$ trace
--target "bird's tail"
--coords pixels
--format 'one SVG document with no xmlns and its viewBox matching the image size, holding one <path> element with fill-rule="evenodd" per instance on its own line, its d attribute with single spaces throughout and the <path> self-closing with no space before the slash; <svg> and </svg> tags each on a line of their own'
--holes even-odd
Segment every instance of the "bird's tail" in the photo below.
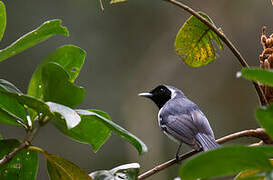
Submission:
<svg viewBox="0 0 273 180">
<path fill-rule="evenodd" d="M 216 142 L 214 138 L 203 133 L 198 133 L 196 136 L 196 140 L 200 143 L 204 151 L 206 151 L 217 148 L 218 147 L 220 147 L 220 145 Z"/>
</svg>

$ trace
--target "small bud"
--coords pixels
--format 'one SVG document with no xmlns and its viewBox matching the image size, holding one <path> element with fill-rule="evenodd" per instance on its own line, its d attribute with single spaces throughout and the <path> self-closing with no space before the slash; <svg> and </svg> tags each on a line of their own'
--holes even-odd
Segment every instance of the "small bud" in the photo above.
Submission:
<svg viewBox="0 0 273 180">
<path fill-rule="evenodd" d="M 270 69 L 270 65 L 267 58 L 266 60 L 265 58 L 264 65 L 265 70 L 266 69 Z"/>
<path fill-rule="evenodd" d="M 266 47 L 270 47 L 271 41 L 271 39 L 266 39 L 266 44 L 265 42 L 266 46 Z"/>
<path fill-rule="evenodd" d="M 265 35 L 262 35 L 261 38 L 261 42 L 264 43 L 265 43 L 267 39 Z"/>
<path fill-rule="evenodd" d="M 267 48 L 265 49 L 263 54 L 272 54 L 273 52 L 273 48 Z"/>
</svg>

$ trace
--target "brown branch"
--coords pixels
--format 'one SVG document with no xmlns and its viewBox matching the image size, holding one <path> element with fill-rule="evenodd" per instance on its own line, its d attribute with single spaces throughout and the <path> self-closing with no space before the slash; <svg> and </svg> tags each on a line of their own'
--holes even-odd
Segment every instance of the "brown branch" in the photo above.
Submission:
<svg viewBox="0 0 273 180">
<path fill-rule="evenodd" d="M 21 144 L 20 145 L 20 146 L 16 148 L 11 152 L 3 157 L 0 161 L 0 166 L 10 161 L 16 154 L 30 145 L 31 144 L 27 141 L 25 141 Z"/>
<path fill-rule="evenodd" d="M 225 35 L 222 31 L 218 29 L 215 25 L 211 23 L 205 18 L 198 14 L 196 11 L 182 3 L 175 0 L 164 0 L 171 3 L 183 9 L 191 14 L 197 18 L 206 25 L 215 33 L 216 33 L 219 38 L 225 43 L 236 57 L 240 63 L 242 67 L 250 68 L 246 61 L 240 53 L 231 42 Z M 268 104 L 264 94 L 261 88 L 257 83 L 253 82 L 252 82 L 254 86 L 260 101 L 261 105 L 266 105 Z"/>
<path fill-rule="evenodd" d="M 249 130 L 246 130 L 239 132 L 234 133 L 221 138 L 216 140 L 217 143 L 221 144 L 226 142 L 232 140 L 242 137 L 254 137 L 259 139 L 262 140 L 263 143 L 268 144 L 272 144 L 273 141 L 272 140 L 266 133 L 264 129 L 260 128 L 254 130 L 253 129 Z M 149 170 L 138 176 L 138 180 L 142 180 L 147 178 L 169 167 L 177 163 L 178 163 L 178 161 L 174 158 L 162 164 L 158 165 L 150 170 Z M 201 152 L 201 150 L 193 150 L 184 154 L 179 157 L 179 162 L 181 161 L 186 159 L 198 153 L 199 152 Z"/>
<path fill-rule="evenodd" d="M 25 139 L 21 144 L 8 154 L 3 157 L 0 161 L 0 166 L 5 165 L 3 164 L 7 163 L 12 160 L 13 157 L 19 152 L 24 149 L 29 147 L 31 143 L 31 142 L 34 138 L 37 133 L 42 125 L 39 122 L 39 125 L 34 129 L 33 130 L 29 130 Z"/>
<path fill-rule="evenodd" d="M 234 133 L 218 139 L 217 140 L 216 139 L 217 143 L 221 144 L 226 142 L 232 140 L 242 137 L 253 137 L 257 138 L 261 140 L 266 144 L 272 144 L 273 142 L 272 140 L 265 131 L 265 130 L 261 128 L 256 128 L 258 129 L 254 129 L 246 130 Z"/>
</svg>

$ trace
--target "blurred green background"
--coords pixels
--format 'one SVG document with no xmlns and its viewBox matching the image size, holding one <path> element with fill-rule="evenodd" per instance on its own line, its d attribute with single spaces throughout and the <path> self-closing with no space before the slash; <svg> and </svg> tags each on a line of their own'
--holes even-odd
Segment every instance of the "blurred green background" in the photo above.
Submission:
<svg viewBox="0 0 273 180">
<path fill-rule="evenodd" d="M 122 164 L 136 162 L 140 163 L 142 172 L 151 168 L 156 165 L 174 157 L 177 148 L 176 144 L 172 142 L 159 130 L 157 122 L 157 108 L 152 102 L 137 96 L 138 93 L 149 90 L 160 84 L 169 84 L 182 89 L 187 96 L 199 105 L 208 118 L 217 138 L 236 131 L 258 127 L 253 112 L 259 104 L 254 89 L 249 81 L 236 78 L 236 73 L 241 67 L 232 53 L 225 47 L 223 51 L 218 51 L 218 59 L 206 67 L 196 68 L 187 67 L 175 53 L 173 47 L 176 34 L 190 14 L 164 1 L 132 0 L 128 2 L 110 6 L 108 1 L 104 0 L 105 12 L 101 11 L 98 0 L 13 0 L 5 2 L 7 10 L 7 28 L 0 47 L 4 48 L 24 34 L 34 29 L 47 20 L 54 19 L 62 19 L 64 25 L 70 30 L 70 38 L 56 36 L 32 48 L 1 63 L 0 69 L 1 77 L 13 83 L 25 92 L 30 78 L 35 68 L 47 55 L 58 47 L 65 44 L 74 44 L 86 50 L 87 56 L 84 66 L 76 83 L 86 88 L 87 93 L 84 103 L 79 107 L 86 108 L 100 109 L 109 113 L 113 120 L 142 139 L 149 148 L 149 152 L 139 157 L 137 151 L 130 145 L 122 139 L 114 135 L 108 140 L 95 155 L 90 146 L 77 143 L 64 136 L 51 125 L 42 128 L 33 144 L 41 147 L 54 154 L 58 154 L 75 163 L 88 172 L 103 169 L 109 169 Z M 238 48 L 251 66 L 258 66 L 258 56 L 261 52 L 260 37 L 262 25 L 267 25 L 268 32 L 273 32 L 273 8 L 269 0 L 238 0 L 234 1 L 224 0 L 220 1 L 214 0 L 196 1 L 182 1 L 196 10 L 206 12 Z M 0 133 L 6 138 L 14 137 L 24 139 L 24 129 L 1 124 Z M 177 176 L 179 166 L 175 165 L 149 179 L 159 180 L 172 179 Z M 45 168 L 45 160 L 41 156 L 38 180 L 48 179 Z M 257 142 L 252 139 L 243 138 L 230 143 L 242 143 Z M 183 146 L 183 152 L 187 151 L 189 147 Z"/>
</svg>

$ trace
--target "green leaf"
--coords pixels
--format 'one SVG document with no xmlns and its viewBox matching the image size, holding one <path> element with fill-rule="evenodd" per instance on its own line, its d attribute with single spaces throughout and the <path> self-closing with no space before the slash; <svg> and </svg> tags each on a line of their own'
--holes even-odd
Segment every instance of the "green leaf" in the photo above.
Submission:
<svg viewBox="0 0 273 180">
<path fill-rule="evenodd" d="M 26 34 L 13 43 L 9 46 L 4 49 L 0 50 L 0 62 L 5 60 L 12 56 L 13 56 L 41 42 L 46 40 L 52 36 L 57 34 L 61 34 L 65 36 L 69 36 L 69 34 L 67 28 L 63 27 L 61 24 L 61 20 L 52 20 L 44 23 L 39 27 L 31 32 Z"/>
<path fill-rule="evenodd" d="M 262 172 L 258 170 L 254 170 L 252 171 L 245 171 L 238 174 L 234 179 L 235 180 L 273 180 L 273 171 Z M 273 166 L 273 162 L 271 159 L 270 161 Z"/>
<path fill-rule="evenodd" d="M 0 80 L 0 100 L 1 98 L 0 105 L 0 118 L 0 122 L 9 123 L 7 124 L 16 125 L 20 125 L 27 124 L 27 120 L 26 113 L 24 106 L 19 103 L 15 98 L 8 95 L 3 92 L 20 93 L 20 91 L 12 84 L 5 80 L 1 79 Z M 18 120 L 18 121 L 16 120 L 17 118 Z"/>
<path fill-rule="evenodd" d="M 32 109 L 37 112 L 37 114 L 43 113 L 42 114 L 47 116 L 52 119 L 56 119 L 60 121 L 65 121 L 69 124 L 67 124 L 68 128 L 75 127 L 73 126 L 77 125 L 80 120 L 80 118 L 78 114 L 73 110 L 68 107 L 55 103 L 49 102 L 45 103 L 35 98 L 22 94 L 17 94 L 3 91 L 3 92 L 0 91 L 0 96 L 1 94 L 7 95 L 14 98 L 20 103 Z"/>
<path fill-rule="evenodd" d="M 37 98 L 41 98 L 42 96 L 42 86 L 41 73 L 43 66 L 50 62 L 55 62 L 62 66 L 65 71 L 69 74 L 69 81 L 72 82 L 76 79 L 80 71 L 85 59 L 86 54 L 85 51 L 80 48 L 76 46 L 70 45 L 63 45 L 65 46 L 60 47 L 55 51 L 48 56 L 36 69 L 32 76 L 28 89 L 28 94 Z"/>
<path fill-rule="evenodd" d="M 20 125 L 27 124 L 28 122 L 27 121 L 25 108 L 30 108 L 34 110 L 39 113 L 42 113 L 49 116 L 49 117 L 54 118 L 54 114 L 50 112 L 49 107 L 43 102 L 36 99 L 32 97 L 27 96 L 23 94 L 19 94 L 5 91 L 1 91 L 1 87 L 0 90 L 0 98 L 4 100 L 0 102 L 0 106 L 4 112 L 0 112 L 0 117 L 5 117 L 5 119 L 0 119 L 0 121 L 14 125 Z M 20 115 L 25 118 L 24 119 L 17 117 Z M 15 118 L 19 120 L 14 120 L 15 124 L 11 121 Z M 1 103 L 5 103 L 4 105 L 2 104 Z M 23 106 L 26 105 L 25 107 Z M 6 115 L 8 114 L 9 116 Z M 8 117 L 11 116 L 13 117 Z"/>
<path fill-rule="evenodd" d="M 184 24 L 177 34 L 175 42 L 175 50 L 178 54 L 188 66 L 195 67 L 203 66 L 208 64 L 216 59 L 215 50 L 211 41 L 213 39 L 215 40 L 218 46 L 222 51 L 223 47 L 222 43 L 218 36 L 206 25 L 194 16 L 191 16 Z M 210 23 L 214 24 L 212 21 L 205 13 L 199 12 L 200 15 L 207 19 Z"/>
<path fill-rule="evenodd" d="M 1 122 L 13 125 L 22 126 L 27 123 L 26 112 L 24 107 L 11 97 L 9 97 L 6 95 L 0 94 L 0 97 L 4 97 L 3 101 L 0 102 L 1 103 L 5 104 L 1 106 L 3 108 L 1 109 L 0 110 L 0 122 Z M 22 93 L 16 86 L 9 82 L 3 79 L 0 79 L 0 91 L 4 91 L 21 94 Z M 14 106 L 14 110 L 9 108 L 13 108 Z M 9 105 L 12 104 L 13 104 L 13 106 Z M 5 99 L 6 101 L 6 102 L 4 101 Z"/>
<path fill-rule="evenodd" d="M 2 109 L 0 109 L 0 122 L 9 124 L 18 126 L 22 126 L 24 124 L 20 121 L 18 121 L 16 120 L 17 116 L 15 116 L 12 116 L 9 112 L 5 111 Z M 3 79 L 0 79 L 0 90 L 10 92 L 17 93 L 21 93 L 21 91 L 19 89 L 9 82 Z M 25 112 L 23 112 L 19 110 L 23 108 L 18 102 L 15 102 L 16 106 L 18 106 L 19 107 L 18 112 L 19 115 L 18 116 L 20 116 L 22 115 L 21 112 L 23 113 L 23 116 L 24 118 L 25 114 L 24 116 Z M 10 99 L 9 103 L 14 102 L 14 98 L 13 100 L 10 96 L 11 100 Z M 4 101 L 1 101 L 1 103 L 4 103 Z M 23 120 L 25 123 L 25 119 L 23 118 Z M 0 96 L 1 98 L 1 94 Z M 7 111 L 7 108 L 6 109 Z"/>
<path fill-rule="evenodd" d="M 0 41 L 1 41 L 5 31 L 6 25 L 6 11 L 4 3 L 1 1 L 0 2 Z"/>
<path fill-rule="evenodd" d="M 0 135 L 0 140 L 4 139 L 3 138 L 1 134 Z"/>
<path fill-rule="evenodd" d="M 67 129 L 69 129 L 73 128 L 78 125 L 81 121 L 81 117 L 72 109 L 69 108 L 69 107 L 59 104 L 51 102 L 46 102 L 47 106 L 48 105 L 51 112 L 58 113 L 62 116 L 61 118 L 55 118 L 57 120 L 59 119 L 65 120 Z M 62 118 L 63 117 L 63 119 Z"/>
<path fill-rule="evenodd" d="M 126 2 L 128 0 L 111 0 L 111 2 L 109 3 L 113 4 L 122 2 Z"/>
<path fill-rule="evenodd" d="M 89 144 L 92 146 L 94 152 L 97 152 L 99 149 L 105 142 L 109 137 L 111 133 L 111 130 L 106 126 L 105 125 L 99 117 L 93 115 L 89 115 L 85 116 L 86 115 L 80 115 L 81 117 L 81 122 L 75 127 L 71 129 L 67 129 L 64 121 L 57 120 L 51 121 L 62 133 L 79 142 Z M 90 110 L 90 111 L 100 115 L 101 116 L 102 116 L 110 121 L 112 121 L 111 120 L 110 116 L 106 113 L 102 111 L 96 110 Z"/>
<path fill-rule="evenodd" d="M 264 69 L 256 68 L 242 68 L 241 72 L 243 77 L 249 80 L 262 83 L 266 85 L 273 86 L 273 71 Z"/>
<path fill-rule="evenodd" d="M 85 91 L 83 87 L 79 87 L 73 84 L 70 80 L 69 74 L 58 64 L 56 63 L 48 63 L 42 67 L 42 83 L 43 97 L 44 101 L 49 101 L 54 102 L 68 106 L 73 108 L 81 104 L 84 99 L 85 93 Z"/>
<path fill-rule="evenodd" d="M 0 110 L 0 122 L 3 123 L 9 124 L 12 125 L 21 126 L 23 125 L 22 122 L 16 120 L 16 118 L 12 116 L 8 113 L 5 111 L 1 109 Z M 1 98 L 1 94 L 0 96 Z"/>
<path fill-rule="evenodd" d="M 146 145 L 138 138 L 126 130 L 108 119 L 93 111 L 81 110 L 76 110 L 77 113 L 81 115 L 88 116 L 95 116 L 99 118 L 105 125 L 119 136 L 123 138 L 133 145 L 138 151 L 140 155 L 144 153 L 148 150 Z"/>
<path fill-rule="evenodd" d="M 244 180 L 252 178 L 254 179 L 261 180 L 265 180 L 265 177 L 260 177 L 260 176 L 258 177 L 254 175 L 256 175 L 261 172 L 258 170 L 253 170 L 251 171 L 245 171 L 238 174 L 234 179 L 235 180 Z"/>
<path fill-rule="evenodd" d="M 131 164 L 127 164 L 119 166 L 111 170 L 102 170 L 90 173 L 89 175 L 95 180 L 132 180 L 136 180 L 138 176 L 140 165 L 137 163 L 129 163 Z"/>
<path fill-rule="evenodd" d="M 46 157 L 47 161 L 47 168 L 50 179 L 55 180 L 92 180 L 92 178 L 83 170 L 71 162 L 57 155 L 47 154 L 49 153 L 43 152 L 41 153 Z"/>
<path fill-rule="evenodd" d="M 3 79 L 0 79 L 0 89 L 10 92 L 14 93 L 18 93 L 18 94 L 22 93 L 16 86 L 9 82 Z"/>
<path fill-rule="evenodd" d="M 210 178 L 219 176 L 230 175 L 243 171 L 250 170 L 256 170 L 267 171 L 273 169 L 273 167 L 269 161 L 268 158 L 272 156 L 273 151 L 273 147 L 268 146 L 258 147 L 234 146 L 228 147 L 223 147 L 200 154 L 194 157 L 190 160 L 183 164 L 179 171 L 180 177 L 184 180 L 193 180 L 199 178 Z"/>
<path fill-rule="evenodd" d="M 258 108 L 256 112 L 256 117 L 258 121 L 262 128 L 264 128 L 268 134 L 272 137 L 273 137 L 273 104 L 271 104 L 267 107 Z"/>
<path fill-rule="evenodd" d="M 37 175 L 38 167 L 38 156 L 37 152 L 25 149 L 23 149 L 23 150 L 17 153 L 10 162 L 0 166 L 0 179 L 7 180 L 20 179 L 18 180 L 24 179 L 31 180 L 35 180 Z M 2 159 L 5 155 L 9 153 L 21 144 L 20 143 L 19 141 L 14 139 L 9 139 L 7 140 L 1 140 L 0 143 L 0 158 Z"/>
<path fill-rule="evenodd" d="M 25 105 L 30 108 L 34 110 L 38 113 L 41 113 L 48 116 L 49 117 L 54 119 L 65 120 L 68 128 L 72 128 L 76 126 L 80 121 L 80 116 L 73 110 L 66 106 L 55 103 L 49 102 L 45 103 L 37 99 L 23 94 L 17 93 L 17 91 L 5 91 L 13 86 L 10 85 L 11 84 L 5 83 L 8 84 L 8 88 L 1 86 L 4 83 L 0 84 L 0 95 L 1 101 L 0 106 L 4 111 L 3 113 L 0 109 L 0 117 L 6 117 L 0 120 L 1 121 L 12 124 L 19 122 L 8 116 L 11 115 L 18 118 L 19 117 L 15 115 L 22 113 L 24 116 L 25 114 L 25 110 L 23 105 Z M 20 107 L 22 108 L 24 109 L 20 109 Z M 61 116 L 57 115 L 60 114 Z M 58 114 L 55 113 L 57 112 Z"/>
<path fill-rule="evenodd" d="M 271 179 L 266 179 L 266 177 L 261 175 L 255 175 L 253 176 L 246 177 L 244 178 L 239 179 L 241 180 L 273 180 Z"/>
<path fill-rule="evenodd" d="M 42 113 L 52 118 L 54 118 L 55 117 L 53 113 L 50 110 L 48 106 L 43 102 L 35 98 L 22 94 L 17 94 L 5 91 L 0 92 L 1 93 L 7 95 L 7 96 L 15 98 L 19 103 L 27 106 L 27 107 L 32 109 L 39 113 Z"/>
</svg>

